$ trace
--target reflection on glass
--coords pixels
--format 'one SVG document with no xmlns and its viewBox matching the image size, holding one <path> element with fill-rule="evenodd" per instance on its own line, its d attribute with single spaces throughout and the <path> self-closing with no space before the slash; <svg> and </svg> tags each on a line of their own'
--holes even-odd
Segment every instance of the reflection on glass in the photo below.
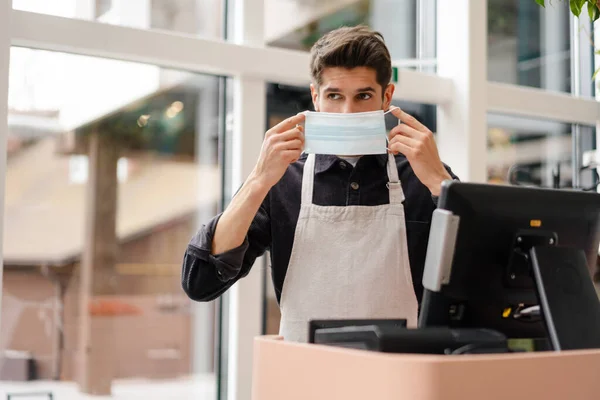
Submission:
<svg viewBox="0 0 600 400">
<path fill-rule="evenodd" d="M 488 0 L 488 80 L 546 89 L 556 91 L 571 92 L 571 55 L 570 15 L 568 2 L 555 1 L 543 8 L 534 1 L 526 0 Z"/>
<path fill-rule="evenodd" d="M 90 20 L 115 25 L 144 29 L 157 29 L 190 34 L 208 38 L 220 38 L 222 34 L 223 18 L 223 7 L 225 0 L 124 0 L 62 0 L 58 1 L 38 0 L 12 0 L 13 9 L 70 18 Z"/>
<path fill-rule="evenodd" d="M 595 127 L 580 126 L 580 147 L 574 155 L 573 136 L 573 126 L 552 121 L 531 119 L 497 114 L 488 114 L 488 179 L 490 183 L 525 185 L 552 188 L 574 188 L 573 179 L 574 175 L 573 164 L 575 158 L 581 158 L 583 152 L 596 148 Z M 597 176 L 590 171 L 580 171 L 578 175 L 580 184 L 579 188 L 593 188 L 598 183 Z"/>
<path fill-rule="evenodd" d="M 272 46 L 300 50 L 309 51 L 311 47 L 323 34 L 342 26 L 368 25 L 373 29 L 382 33 L 387 43 L 393 60 L 400 60 L 420 58 L 431 58 L 435 56 L 435 0 L 342 0 L 311 2 L 266 0 L 265 15 L 265 34 L 267 43 Z M 426 30 L 427 35 L 417 35 L 418 28 Z"/>
<path fill-rule="evenodd" d="M 221 197 L 220 167 L 218 161 L 218 77 L 203 76 L 152 66 L 13 47 L 10 68 L 8 158 L 5 205 L 4 272 L 0 342 L 0 398 L 14 392 L 50 390 L 57 399 L 78 391 L 79 386 L 100 395 L 108 390 L 124 399 L 215 398 L 214 362 L 215 320 L 214 304 L 192 303 L 181 289 L 181 262 L 187 243 L 202 221 L 215 214 Z M 87 360 L 81 357 L 84 344 L 91 349 Z M 82 275 L 92 277 L 90 286 L 82 286 Z M 89 383 L 81 383 L 87 367 Z"/>
</svg>

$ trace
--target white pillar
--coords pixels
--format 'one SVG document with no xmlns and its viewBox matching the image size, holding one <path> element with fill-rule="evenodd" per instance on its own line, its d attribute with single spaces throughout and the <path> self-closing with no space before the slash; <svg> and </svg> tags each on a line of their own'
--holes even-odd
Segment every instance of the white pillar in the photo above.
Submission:
<svg viewBox="0 0 600 400">
<path fill-rule="evenodd" d="M 487 0 L 453 0 L 453 1 L 437 1 L 437 45 L 438 75 L 452 79 L 454 86 L 452 101 L 438 106 L 438 118 L 437 127 L 438 145 L 441 157 L 463 181 L 482 182 L 487 181 L 487 125 L 486 121 L 487 99 Z"/>
<path fill-rule="evenodd" d="M 208 166 L 214 166 L 217 162 L 217 152 L 215 148 L 216 137 L 218 133 L 218 78 L 211 76 L 207 76 L 197 79 L 202 84 L 198 86 L 198 101 L 196 105 L 195 160 L 198 171 L 197 178 L 198 198 L 202 197 L 202 193 L 206 190 L 206 175 L 201 171 Z M 215 372 L 214 367 L 214 335 L 216 331 L 214 314 L 216 302 L 192 302 L 191 306 L 192 324 L 192 373 L 197 374 L 203 374 Z M 197 229 L 216 213 L 216 208 L 211 206 L 203 206 L 196 211 L 196 224 L 195 229 Z M 191 108 L 190 104 L 184 105 Z"/>
<path fill-rule="evenodd" d="M 2 332 L 1 322 L 2 318 L 1 312 L 3 265 L 3 233 L 5 188 L 6 168 L 7 146 L 8 126 L 7 122 L 8 114 L 8 88 L 9 74 L 10 44 L 11 40 L 10 33 L 10 17 L 12 9 L 12 0 L 0 0 L 0 332 Z"/>
<path fill-rule="evenodd" d="M 249 275 L 237 282 L 229 291 L 229 314 L 228 383 L 227 396 L 229 400 L 247 400 L 251 399 L 253 346 L 254 337 L 261 335 L 262 319 L 262 302 L 263 290 L 261 269 L 264 265 L 264 260 L 258 259 Z M 232 146 L 232 194 L 236 191 L 252 170 L 259 156 L 265 130 L 266 108 L 266 84 L 264 80 L 237 75 L 233 80 L 233 102 L 234 124 Z M 257 46 L 264 46 L 264 0 L 237 0 L 233 6 L 234 41 L 238 44 Z"/>
<path fill-rule="evenodd" d="M 540 58 L 541 87 L 547 90 L 558 91 L 565 91 L 568 80 L 564 78 L 569 75 L 568 71 L 569 63 L 567 60 L 569 56 L 569 51 L 568 42 L 564 38 L 568 31 L 564 29 L 569 26 L 564 24 L 566 14 L 570 12 L 566 4 L 558 4 L 553 6 L 542 8 L 540 6 L 540 35 L 542 42 Z"/>
<path fill-rule="evenodd" d="M 567 4 L 562 4 L 551 7 L 539 8 L 540 14 L 540 37 L 542 41 L 540 59 L 541 88 L 551 91 L 566 91 L 568 82 L 566 78 L 570 72 L 568 68 L 570 64 L 567 60 L 569 56 L 569 41 L 565 41 L 565 34 L 569 32 L 568 27 L 564 22 L 567 12 L 570 16 L 570 11 Z M 551 186 L 553 179 L 554 165 L 560 161 L 561 148 L 560 147 L 561 142 L 557 140 L 548 140 L 545 146 L 545 154 L 540 161 L 547 161 L 547 167 L 542 182 L 543 185 Z M 550 135 L 557 137 L 562 133 L 558 132 Z M 566 174 L 561 170 L 561 176 Z"/>
</svg>

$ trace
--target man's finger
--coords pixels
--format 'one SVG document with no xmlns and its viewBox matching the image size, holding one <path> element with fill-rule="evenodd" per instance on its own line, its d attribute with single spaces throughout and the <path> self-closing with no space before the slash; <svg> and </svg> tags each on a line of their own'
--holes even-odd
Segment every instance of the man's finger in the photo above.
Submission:
<svg viewBox="0 0 600 400">
<path fill-rule="evenodd" d="M 284 150 L 282 155 L 290 160 L 290 162 L 295 162 L 299 159 L 301 155 L 301 151 L 299 150 Z"/>
<path fill-rule="evenodd" d="M 405 136 L 401 135 L 403 134 L 398 134 L 391 140 L 390 141 L 389 146 L 391 146 L 396 143 L 400 143 L 412 149 L 416 149 L 420 146 L 420 142 L 418 140 Z"/>
<path fill-rule="evenodd" d="M 389 144 L 388 149 L 392 154 L 396 154 L 401 153 L 405 155 L 408 158 L 412 156 L 413 150 L 408 146 L 400 142 L 396 142 L 390 145 Z"/>
<path fill-rule="evenodd" d="M 293 139 L 295 140 L 290 140 L 277 144 L 276 147 L 282 150 L 302 150 L 304 145 L 304 141 L 299 139 Z"/>
<path fill-rule="evenodd" d="M 281 133 L 289 130 L 293 128 L 297 125 L 303 123 L 305 119 L 305 114 L 300 113 L 296 115 L 288 118 L 271 128 L 269 132 L 277 133 Z"/>
<path fill-rule="evenodd" d="M 393 128 L 390 132 L 390 140 L 394 137 L 398 135 L 403 135 L 401 136 L 409 137 L 415 139 L 422 139 L 424 133 L 417 130 L 405 124 L 401 124 Z"/>
<path fill-rule="evenodd" d="M 283 142 L 291 140 L 299 139 L 303 141 L 304 141 L 303 128 L 300 126 L 293 128 L 284 132 L 279 133 L 272 139 L 276 142 Z"/>
<path fill-rule="evenodd" d="M 396 107 L 391 110 L 392 114 L 397 117 L 400 121 L 413 128 L 421 132 L 427 132 L 430 130 L 422 124 L 415 118 L 398 107 Z"/>
</svg>

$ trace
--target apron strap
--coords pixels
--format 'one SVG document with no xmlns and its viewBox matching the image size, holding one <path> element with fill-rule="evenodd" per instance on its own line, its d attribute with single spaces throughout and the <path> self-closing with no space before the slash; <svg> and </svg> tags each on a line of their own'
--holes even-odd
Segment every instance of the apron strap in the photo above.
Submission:
<svg viewBox="0 0 600 400">
<path fill-rule="evenodd" d="M 312 204 L 313 193 L 314 179 L 315 154 L 311 153 L 308 156 L 304 166 L 302 184 L 301 201 L 301 205 Z"/>
<path fill-rule="evenodd" d="M 387 185 L 389 190 L 390 204 L 401 204 L 405 199 L 402 187 L 399 179 L 397 167 L 396 163 L 395 158 L 392 154 L 388 153 L 387 172 L 389 181 Z"/>
<path fill-rule="evenodd" d="M 394 156 L 392 154 L 388 154 L 387 171 L 389 181 L 387 185 L 389 190 L 390 204 L 401 204 L 405 199 L 402 187 L 399 180 L 397 168 Z M 314 181 L 315 155 L 311 153 L 308 156 L 304 166 L 302 183 L 301 202 L 302 205 L 308 204 L 312 204 Z"/>
</svg>

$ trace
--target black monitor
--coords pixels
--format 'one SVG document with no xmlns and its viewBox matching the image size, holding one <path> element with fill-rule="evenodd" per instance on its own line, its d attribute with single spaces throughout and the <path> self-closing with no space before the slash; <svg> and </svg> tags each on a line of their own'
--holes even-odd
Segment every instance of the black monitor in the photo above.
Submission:
<svg viewBox="0 0 600 400">
<path fill-rule="evenodd" d="M 420 310 L 419 327 L 440 326 L 496 329 L 510 338 L 548 339 L 549 348 L 560 349 L 600 347 L 600 304 L 591 279 L 596 266 L 600 237 L 600 193 L 467 183 L 449 181 L 444 183 L 436 211 L 433 216 L 423 281 L 425 288 Z"/>
</svg>

